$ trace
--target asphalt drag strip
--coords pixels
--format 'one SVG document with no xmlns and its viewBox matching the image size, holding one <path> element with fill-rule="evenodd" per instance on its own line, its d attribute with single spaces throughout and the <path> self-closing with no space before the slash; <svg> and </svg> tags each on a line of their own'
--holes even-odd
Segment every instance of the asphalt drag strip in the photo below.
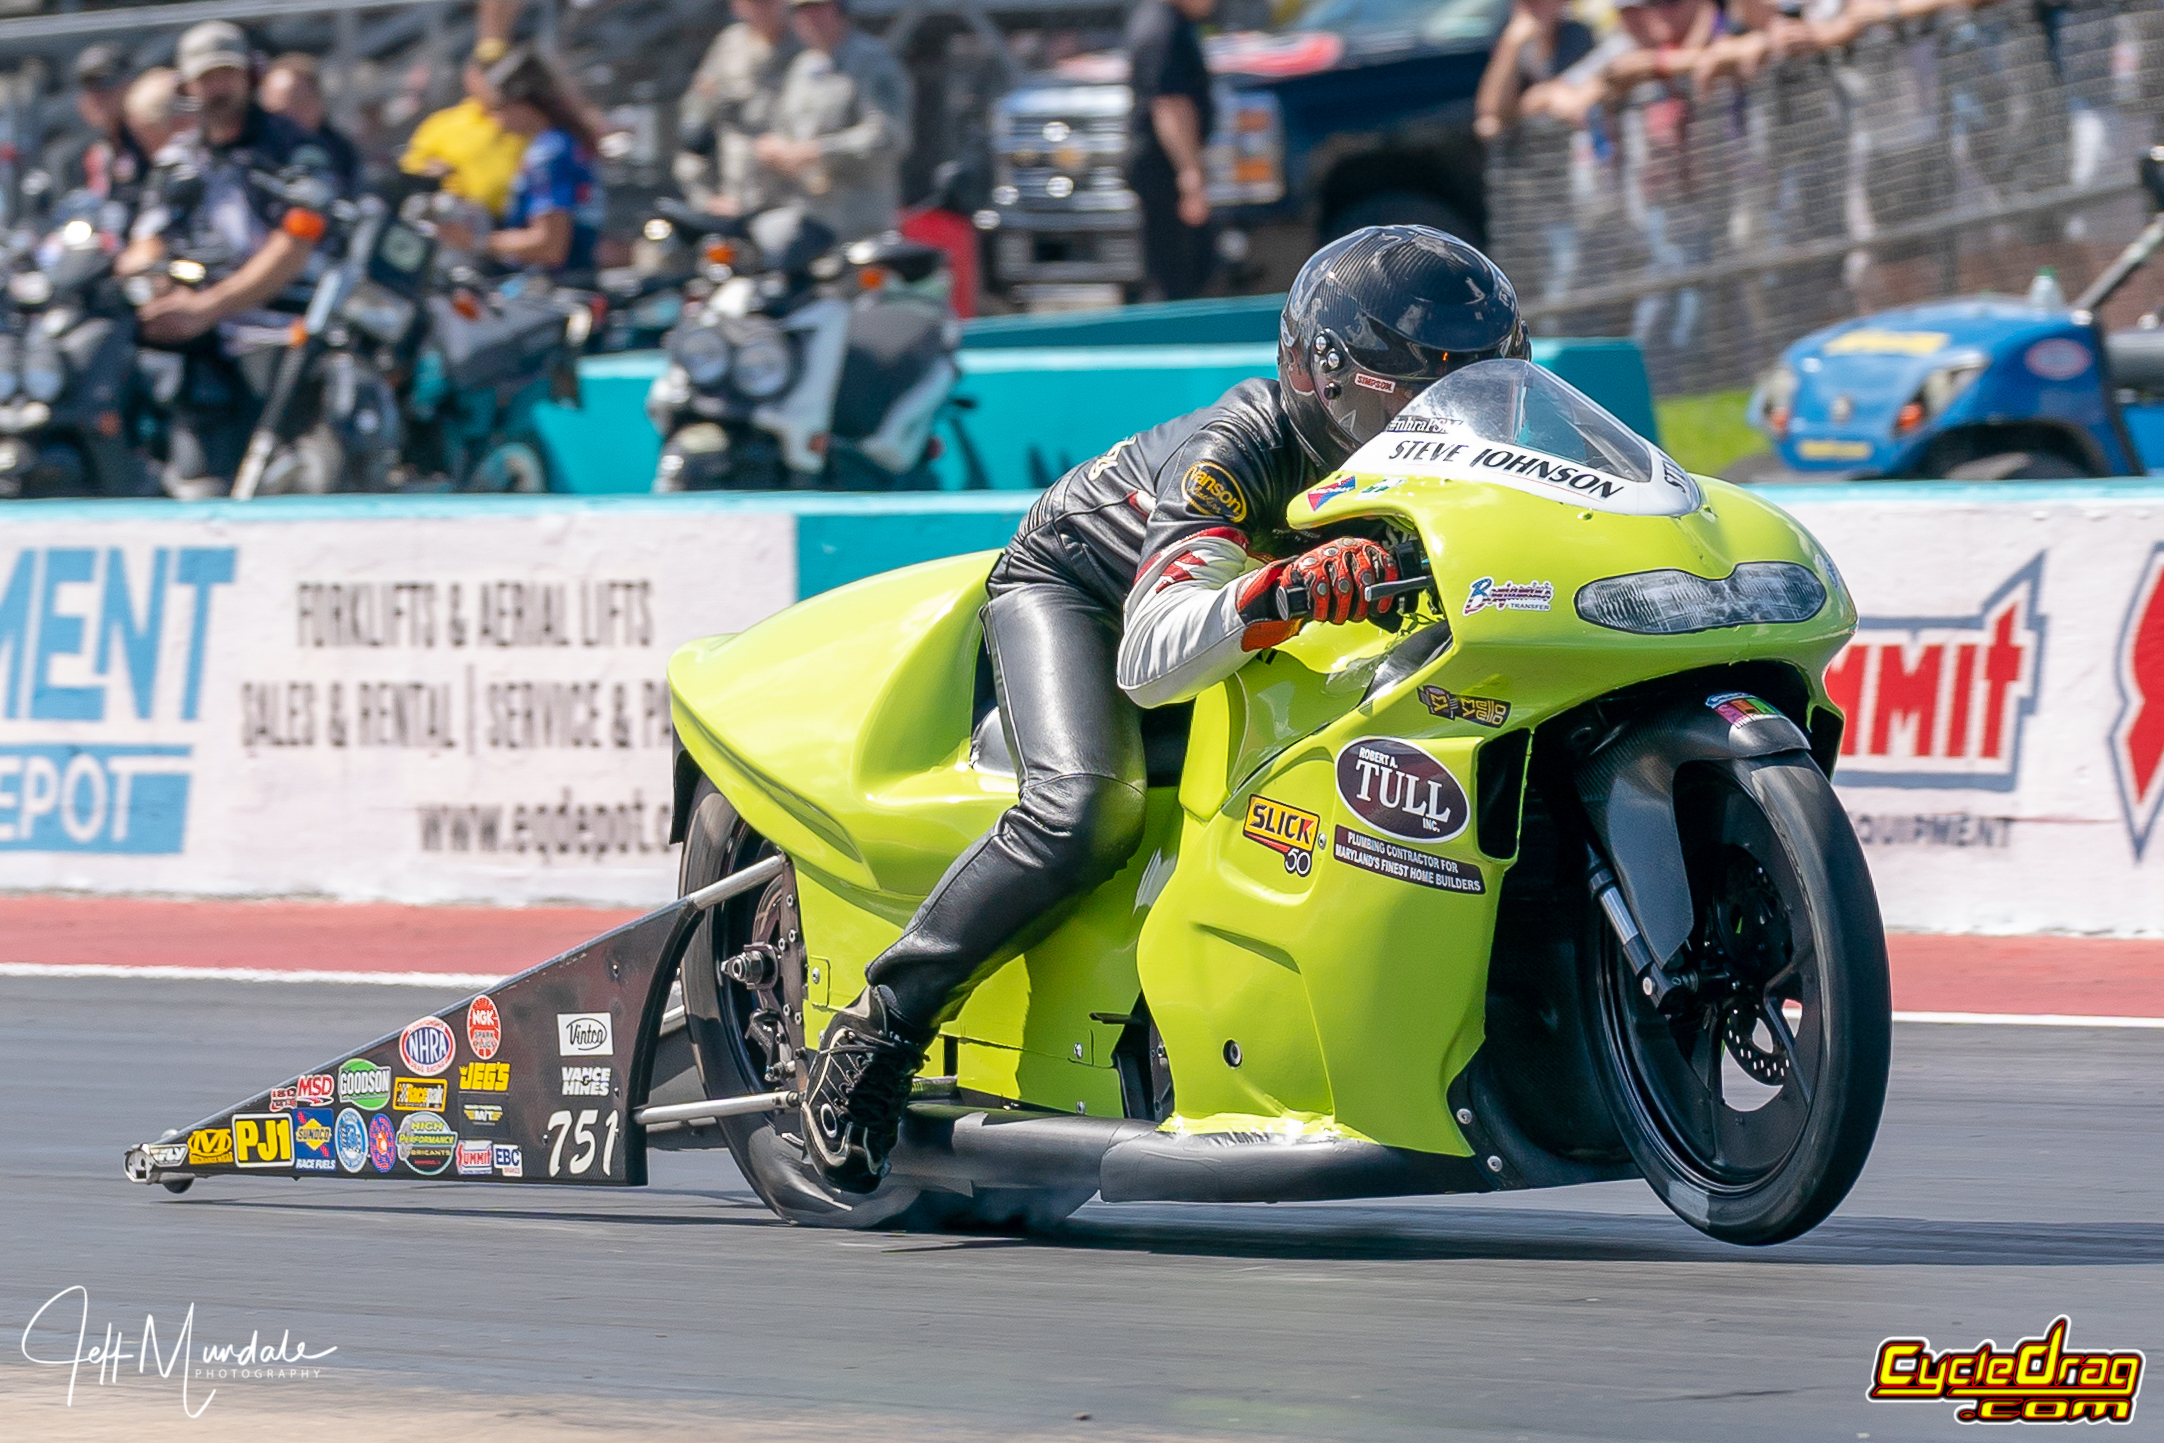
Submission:
<svg viewBox="0 0 2164 1443">
<path fill-rule="evenodd" d="M 450 1000 L 447 987 L 0 976 L 0 1219 L 0 1436 L 34 1438 L 590 1438 L 632 1431 L 656 1439 L 1811 1439 L 1965 1438 L 1953 1404 L 1868 1402 L 1875 1352 L 1888 1336 L 1927 1336 L 1938 1349 L 2036 1337 L 2066 1314 L 2071 1347 L 2164 1353 L 2164 1034 L 2137 1028 L 1898 1026 L 1892 1096 L 1871 1165 L 1841 1213 L 1806 1238 L 1772 1250 L 1738 1250 L 1697 1235 L 1635 1181 L 1498 1197 L 1262 1207 L 1091 1204 L 1048 1238 L 825 1233 L 774 1222 L 721 1154 L 655 1154 L 652 1188 L 627 1190 L 238 1179 L 201 1182 L 182 1197 L 122 1180 L 120 1152 Z M 283 1357 L 188 1384 L 139 1368 L 146 1315 L 166 1356 L 192 1307 L 194 1342 L 283 1349 Z M 56 1361 L 110 1345 L 118 1365 Z"/>
</svg>

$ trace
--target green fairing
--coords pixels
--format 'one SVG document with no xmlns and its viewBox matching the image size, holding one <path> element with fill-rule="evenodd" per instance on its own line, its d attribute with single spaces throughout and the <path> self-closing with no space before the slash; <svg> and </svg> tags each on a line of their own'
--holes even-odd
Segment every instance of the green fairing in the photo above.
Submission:
<svg viewBox="0 0 2164 1443">
<path fill-rule="evenodd" d="M 1468 1154 L 1445 1093 L 1482 1043 L 1487 969 L 1503 876 L 1514 858 L 1483 855 L 1477 826 L 1414 850 L 1457 863 L 1484 891 L 1439 890 L 1356 867 L 1331 855 L 1337 826 L 1373 832 L 1337 798 L 1335 760 L 1346 745 L 1372 735 L 1417 743 L 1476 798 L 1484 747 L 1631 683 L 1744 661 L 1792 666 L 1813 710 L 1836 718 L 1821 673 L 1855 627 L 1854 606 L 1815 542 L 1790 516 L 1745 491 L 1701 477 L 1705 506 L 1681 517 L 1619 515 L 1481 481 L 1364 476 L 1316 509 L 1294 502 L 1294 526 L 1384 516 L 1425 543 L 1455 640 L 1442 654 L 1367 697 L 1377 666 L 1432 616 L 1393 635 L 1371 625 L 1313 626 L 1199 698 L 1180 787 L 1153 789 L 1146 836 L 1126 870 L 1089 898 L 1050 938 L 985 981 L 951 1026 L 961 1087 L 1064 1111 L 1116 1116 L 1122 1105 L 1111 1053 L 1121 1029 L 1089 1014 L 1127 1015 L 1144 992 L 1164 1038 L 1180 1110 L 1167 1129 L 1330 1132 L 1428 1152 Z M 684 746 L 750 825 L 793 857 L 813 967 L 806 1036 L 861 988 L 863 967 L 891 941 L 952 860 L 1014 801 L 1013 783 L 972 770 L 968 750 L 984 583 L 993 552 L 912 567 L 815 597 L 742 634 L 687 645 L 669 664 L 675 721 Z M 1590 580 L 1668 567 L 1723 578 L 1741 561 L 1795 561 L 1816 572 L 1830 599 L 1810 621 L 1648 637 L 1604 629 L 1579 619 L 1570 600 Z M 1319 818 L 1309 871 L 1243 831 L 1256 795 Z M 1470 587 L 1479 578 L 1553 584 L 1552 610 L 1463 610 Z M 1509 703 L 1501 728 L 1437 715 L 1420 697 L 1423 686 Z"/>
</svg>

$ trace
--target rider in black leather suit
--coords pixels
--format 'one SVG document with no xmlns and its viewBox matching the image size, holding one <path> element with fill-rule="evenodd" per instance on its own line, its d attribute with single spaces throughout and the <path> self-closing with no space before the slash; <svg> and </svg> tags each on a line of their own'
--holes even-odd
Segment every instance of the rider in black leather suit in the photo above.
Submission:
<svg viewBox="0 0 2164 1443">
<path fill-rule="evenodd" d="M 1396 577 L 1388 552 L 1371 540 L 1303 535 L 1285 527 L 1287 503 L 1333 471 L 1433 380 L 1467 363 L 1529 352 L 1512 287 L 1473 247 L 1428 227 L 1365 228 L 1323 248 L 1300 271 L 1281 316 L 1278 379 L 1242 381 L 1213 405 L 1140 433 L 1067 473 L 1038 500 L 989 576 L 983 630 L 1020 789 L 1016 805 L 948 870 L 896 943 L 868 966 L 866 992 L 831 1021 L 813 1065 L 801 1121 L 810 1161 L 839 1190 L 869 1192 L 884 1173 L 911 1080 L 936 1029 L 987 974 L 1052 930 L 1070 904 L 1123 867 L 1142 835 L 1146 778 L 1139 709 L 1180 702 L 1225 679 L 1255 652 L 1287 640 L 1303 623 L 1282 619 L 1276 596 L 1288 581 L 1309 586 L 1317 622 L 1345 623 L 1367 617 L 1363 585 Z"/>
</svg>

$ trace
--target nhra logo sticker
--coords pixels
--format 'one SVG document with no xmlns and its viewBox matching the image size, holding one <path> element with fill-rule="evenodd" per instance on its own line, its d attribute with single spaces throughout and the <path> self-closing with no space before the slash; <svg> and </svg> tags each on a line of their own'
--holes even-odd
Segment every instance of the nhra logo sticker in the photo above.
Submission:
<svg viewBox="0 0 2164 1443">
<path fill-rule="evenodd" d="M 560 1056 L 604 1056 L 613 1054 L 611 1018 L 609 1013 L 556 1014 Z"/>
<path fill-rule="evenodd" d="M 449 1026 L 438 1017 L 425 1017 L 408 1025 L 400 1037 L 400 1055 L 411 1070 L 424 1076 L 438 1076 L 450 1066 L 455 1050 L 455 1038 Z"/>
<path fill-rule="evenodd" d="M 2045 620 L 2037 611 L 2043 558 L 2040 554 L 1997 589 L 1974 616 L 1945 618 L 1861 618 L 1855 636 L 1825 671 L 1828 695 L 1848 716 L 1838 767 L 1845 785 L 1908 788 L 1947 787 L 2010 790 L 2016 785 L 2021 733 L 2036 705 Z"/>
<path fill-rule="evenodd" d="M 2164 805 L 2164 542 L 2154 547 L 2137 583 L 2119 641 L 2116 671 L 2122 706 L 2108 739 L 2113 767 L 2136 860 L 2141 860 Z"/>
<path fill-rule="evenodd" d="M 501 1041 L 501 1020 L 497 1007 L 489 997 L 482 995 L 469 1004 L 466 1021 L 466 1030 L 469 1046 L 474 1056 L 485 1061 L 495 1056 Z"/>
<path fill-rule="evenodd" d="M 1347 745 L 1337 757 L 1336 785 L 1343 804 L 1369 825 L 1391 837 L 1423 843 L 1447 842 L 1464 832 L 1470 817 L 1465 791 L 1449 771 L 1426 752 L 1393 738 L 1362 738 Z"/>
</svg>

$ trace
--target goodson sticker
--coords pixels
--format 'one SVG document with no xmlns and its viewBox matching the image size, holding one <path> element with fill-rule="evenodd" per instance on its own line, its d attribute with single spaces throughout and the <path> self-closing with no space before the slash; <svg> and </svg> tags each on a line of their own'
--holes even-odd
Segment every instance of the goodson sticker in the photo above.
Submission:
<svg viewBox="0 0 2164 1443">
<path fill-rule="evenodd" d="M 1344 805 L 1374 829 L 1403 840 L 1431 843 L 1450 840 L 1463 832 L 1469 820 L 1469 807 L 1463 787 L 1443 765 L 1417 747 L 1392 738 L 1362 738 L 1348 744 L 1339 754 L 1336 766 L 1337 790 Z"/>
</svg>

